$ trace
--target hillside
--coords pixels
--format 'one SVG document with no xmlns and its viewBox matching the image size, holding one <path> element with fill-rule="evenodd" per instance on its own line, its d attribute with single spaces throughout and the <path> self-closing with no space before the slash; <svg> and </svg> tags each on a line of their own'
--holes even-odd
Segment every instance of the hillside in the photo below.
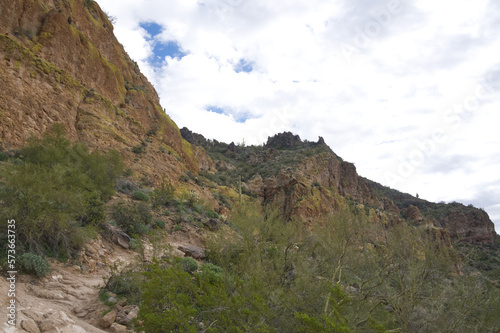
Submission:
<svg viewBox="0 0 500 333">
<path fill-rule="evenodd" d="M 0 283 L 3 318 L 9 313 L 8 305 L 15 301 L 17 323 L 0 322 L 0 332 L 434 332 L 496 332 L 500 324 L 500 239 L 485 211 L 460 204 L 435 204 L 388 188 L 359 176 L 354 165 L 335 154 L 320 136 L 315 143 L 288 132 L 276 134 L 260 147 L 214 141 L 184 128 L 180 130 L 161 107 L 157 93 L 114 36 L 111 21 L 94 0 L 25 0 L 1 3 L 0 10 L 0 228 L 9 231 L 0 233 L 0 263 L 4 277 L 16 274 L 16 295 L 10 296 L 11 282 L 4 278 Z"/>
<path fill-rule="evenodd" d="M 177 179 L 187 169 L 197 173 L 198 167 L 193 150 L 181 137 L 177 127 L 160 106 L 157 93 L 149 82 L 141 73 L 136 63 L 131 60 L 113 34 L 113 26 L 95 1 L 82 0 L 72 1 L 68 0 L 42 1 L 5 1 L 0 9 L 0 57 L 2 61 L 0 84 L 0 146 L 4 150 L 19 148 L 32 134 L 38 136 L 54 123 L 65 123 L 70 138 L 86 144 L 92 149 L 108 150 L 112 148 L 120 150 L 127 161 L 138 160 L 128 164 L 141 175 L 152 175 L 151 165 L 155 165 L 155 172 L 166 173 Z M 148 155 L 140 154 L 148 150 Z"/>
<path fill-rule="evenodd" d="M 241 177 L 243 193 L 258 197 L 264 203 L 274 203 L 282 207 L 284 216 L 289 220 L 293 215 L 311 220 L 335 212 L 341 203 L 347 201 L 364 205 L 367 213 L 379 222 L 392 224 L 407 220 L 420 224 L 430 224 L 446 230 L 454 239 L 470 243 L 493 243 L 495 234 L 494 225 L 483 210 L 457 203 L 447 204 L 432 203 L 388 188 L 358 175 L 354 164 L 342 160 L 326 145 L 320 136 L 318 142 L 303 142 L 297 135 L 287 132 L 269 138 L 265 146 L 253 146 L 247 147 L 207 140 L 202 135 L 190 132 L 188 128 L 182 128 L 181 133 L 186 140 L 193 144 L 203 147 L 221 171 L 201 174 L 221 185 L 235 186 Z"/>
</svg>

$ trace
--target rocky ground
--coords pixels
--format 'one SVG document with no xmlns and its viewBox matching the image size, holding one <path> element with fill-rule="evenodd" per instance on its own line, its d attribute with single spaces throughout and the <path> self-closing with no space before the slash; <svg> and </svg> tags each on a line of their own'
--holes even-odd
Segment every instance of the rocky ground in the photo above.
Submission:
<svg viewBox="0 0 500 333">
<path fill-rule="evenodd" d="M 0 333 L 21 332 L 28 332 L 32 333 L 45 332 L 89 333 L 100 332 L 127 332 L 126 324 L 137 316 L 138 308 L 134 305 L 126 305 L 122 302 L 117 302 L 111 310 L 99 300 L 99 292 L 111 272 L 110 267 L 114 266 L 119 269 L 141 261 L 150 261 L 154 255 L 161 255 L 161 252 L 170 251 L 172 255 L 182 256 L 201 250 L 201 239 L 194 230 L 185 230 L 169 234 L 162 232 L 158 234 L 157 242 L 166 246 L 161 247 L 155 246 L 149 241 L 144 240 L 144 253 L 140 254 L 129 249 L 125 249 L 109 240 L 99 238 L 88 243 L 80 256 L 80 265 L 51 261 L 51 271 L 46 277 L 38 278 L 34 276 L 24 275 L 17 276 L 16 285 L 17 328 L 9 327 L 5 319 L 0 327 Z M 0 281 L 0 300 L 1 304 L 0 313 L 1 318 L 7 318 L 7 306 L 10 299 L 8 295 L 9 283 L 3 277 Z"/>
</svg>

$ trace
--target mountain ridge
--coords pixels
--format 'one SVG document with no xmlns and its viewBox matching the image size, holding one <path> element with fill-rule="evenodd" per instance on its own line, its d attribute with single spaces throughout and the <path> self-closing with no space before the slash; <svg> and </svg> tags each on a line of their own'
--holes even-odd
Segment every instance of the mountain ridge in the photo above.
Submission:
<svg viewBox="0 0 500 333">
<path fill-rule="evenodd" d="M 189 327 L 191 331 L 283 331 L 380 331 L 421 330 L 435 332 L 452 324 L 480 332 L 482 327 L 495 327 L 499 280 L 500 264 L 500 242 L 485 211 L 459 204 L 438 205 L 387 188 L 358 175 L 355 165 L 340 158 L 320 136 L 316 142 L 304 140 L 291 132 L 277 133 L 261 146 L 219 142 L 178 127 L 161 106 L 156 91 L 115 38 L 112 23 L 94 0 L 23 0 L 3 3 L 0 9 L 0 222 L 6 231 L 8 220 L 16 219 L 16 247 L 21 275 L 17 281 L 18 329 L 30 332 L 177 331 Z M 0 236 L 2 268 L 6 268 L 10 237 Z M 11 287 L 5 278 L 1 283 L 2 291 Z M 2 305 L 8 303 L 7 293 L 1 294 Z M 12 331 L 5 323 L 0 332 Z M 0 312 L 7 317 L 6 305 Z"/>
<path fill-rule="evenodd" d="M 289 219 L 294 213 L 290 199 L 294 195 L 300 197 L 295 204 L 305 206 L 309 213 L 300 208 L 295 208 L 295 214 L 302 217 L 317 217 L 334 211 L 322 207 L 322 203 L 330 204 L 334 207 L 339 205 L 339 199 L 334 199 L 335 194 L 358 202 L 374 209 L 380 213 L 385 211 L 381 218 L 399 224 L 401 219 L 409 219 L 421 224 L 426 223 L 450 232 L 451 238 L 470 243 L 493 243 L 496 234 L 493 223 L 485 211 L 471 206 L 466 206 L 458 203 L 446 204 L 433 203 L 389 188 L 358 175 L 353 163 L 345 162 L 331 150 L 321 137 L 315 142 L 302 141 L 299 136 L 287 131 L 268 138 L 263 146 L 246 147 L 205 139 L 203 135 L 195 133 L 184 127 L 180 132 L 189 143 L 203 147 L 213 159 L 224 157 L 231 163 L 236 164 L 234 157 L 239 154 L 244 155 L 243 150 L 252 150 L 251 156 L 239 158 L 246 164 L 251 165 L 260 162 L 265 163 L 272 159 L 267 155 L 286 150 L 298 152 L 302 149 L 321 149 L 314 152 L 316 155 L 303 163 L 296 163 L 286 167 L 286 172 L 274 170 L 274 175 L 267 173 L 260 175 L 258 170 L 249 177 L 242 174 L 246 188 L 264 202 L 277 201 L 284 206 L 283 214 Z M 308 197 L 306 188 L 321 188 L 318 194 Z M 305 202 L 312 201 L 315 196 L 319 205 Z M 219 155 L 212 153 L 217 149 L 225 155 Z M 286 190 L 294 193 L 285 195 Z M 418 219 L 410 218 L 418 215 Z M 236 166 L 233 170 L 239 170 Z M 413 211 L 409 215 L 408 210 Z"/>
</svg>

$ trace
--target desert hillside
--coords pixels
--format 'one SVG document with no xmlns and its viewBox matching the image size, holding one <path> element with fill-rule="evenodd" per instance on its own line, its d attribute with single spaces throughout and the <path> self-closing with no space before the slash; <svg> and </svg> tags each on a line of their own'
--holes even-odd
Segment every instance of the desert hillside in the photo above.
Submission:
<svg viewBox="0 0 500 333">
<path fill-rule="evenodd" d="M 158 94 L 113 34 L 113 25 L 95 0 L 22 0 L 0 4 L 0 220 L 0 264 L 2 268 L 0 326 L 2 332 L 450 332 L 497 332 L 500 325 L 500 240 L 486 211 L 457 203 L 434 203 L 397 191 L 360 176 L 352 162 L 345 161 L 326 144 L 320 133 L 314 143 L 289 132 L 277 133 L 260 146 L 219 142 L 184 128 L 180 130 L 160 105 Z"/>
</svg>

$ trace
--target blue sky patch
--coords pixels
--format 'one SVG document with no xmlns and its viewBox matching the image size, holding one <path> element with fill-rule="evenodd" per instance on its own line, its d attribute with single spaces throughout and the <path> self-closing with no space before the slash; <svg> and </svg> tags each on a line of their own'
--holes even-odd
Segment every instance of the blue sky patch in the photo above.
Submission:
<svg viewBox="0 0 500 333">
<path fill-rule="evenodd" d="M 217 113 L 218 114 L 223 114 L 227 115 L 222 108 L 215 106 L 207 106 L 205 109 L 208 111 Z"/>
<path fill-rule="evenodd" d="M 238 63 L 234 66 L 234 69 L 236 73 L 244 72 L 248 73 L 253 71 L 253 63 L 245 59 L 240 59 Z"/>
<path fill-rule="evenodd" d="M 165 29 L 162 26 L 154 22 L 143 22 L 139 25 L 148 32 L 149 37 L 147 38 L 148 42 L 152 45 L 153 49 L 153 55 L 149 58 L 149 62 L 153 65 L 157 67 L 161 66 L 167 56 L 174 58 L 181 59 L 188 54 L 183 52 L 179 44 L 175 41 L 169 41 L 167 42 L 159 41 L 157 36 Z"/>
<path fill-rule="evenodd" d="M 229 117 L 233 117 L 236 122 L 241 123 L 245 123 L 246 120 L 250 118 L 250 114 L 246 113 L 245 113 L 238 115 L 231 115 L 227 112 L 226 112 L 224 108 L 217 106 L 211 105 L 206 107 L 205 106 L 205 110 L 219 114 L 225 115 Z"/>
</svg>

